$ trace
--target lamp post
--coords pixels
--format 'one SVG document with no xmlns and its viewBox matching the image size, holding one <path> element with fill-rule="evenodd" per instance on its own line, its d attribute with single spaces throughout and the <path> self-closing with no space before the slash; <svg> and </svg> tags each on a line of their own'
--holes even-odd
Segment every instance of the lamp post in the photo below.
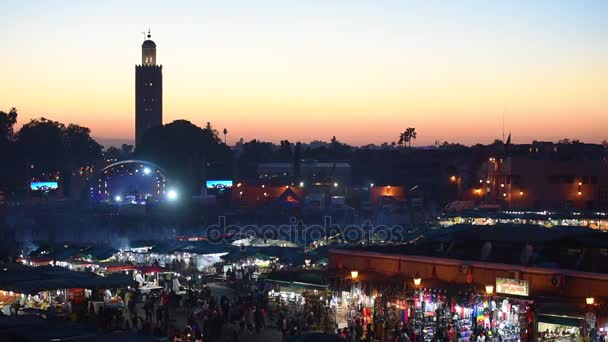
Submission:
<svg viewBox="0 0 608 342">
<path fill-rule="evenodd" d="M 354 306 L 355 304 L 355 293 L 356 285 L 359 273 L 357 270 L 353 270 L 349 273 L 351 274 L 351 278 L 353 282 L 352 287 L 352 300 Z"/>
<path fill-rule="evenodd" d="M 586 311 L 585 316 L 586 320 L 589 319 L 593 321 L 595 320 L 595 316 L 593 312 L 593 308 L 595 304 L 595 298 L 591 296 L 589 296 L 585 298 L 586 307 L 585 308 Z M 589 337 L 590 333 L 590 329 L 592 328 L 591 323 L 588 323 L 584 324 L 584 336 Z"/>
<path fill-rule="evenodd" d="M 420 273 L 416 273 L 416 274 L 413 279 L 414 284 L 416 288 L 420 287 L 422 279 L 420 275 L 418 274 Z"/>
<path fill-rule="evenodd" d="M 489 307 L 489 317 L 490 331 L 492 331 L 492 320 L 493 316 L 492 303 L 492 297 L 494 290 L 494 286 L 492 285 L 486 285 L 485 287 L 487 297 L 488 295 Z"/>
<path fill-rule="evenodd" d="M 422 279 L 419 273 L 415 273 L 413 280 L 415 288 L 414 293 L 414 297 L 418 295 L 417 289 L 418 290 L 419 289 L 421 285 Z M 423 336 L 423 322 L 416 323 L 417 321 L 418 320 L 413 321 L 415 322 L 414 328 L 420 336 Z M 422 311 L 423 309 L 424 311 L 424 302 L 421 301 L 420 306 Z M 416 326 L 416 325 L 419 325 L 417 330 Z M 416 310 L 415 306 L 413 310 Z M 415 313 L 413 317 L 416 317 Z"/>
</svg>

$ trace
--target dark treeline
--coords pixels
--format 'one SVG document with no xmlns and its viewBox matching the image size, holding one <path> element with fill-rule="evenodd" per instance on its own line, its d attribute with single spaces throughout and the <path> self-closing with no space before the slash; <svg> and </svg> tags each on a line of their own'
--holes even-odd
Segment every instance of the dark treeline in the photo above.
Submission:
<svg viewBox="0 0 608 342">
<path fill-rule="evenodd" d="M 438 180 L 447 174 L 472 173 L 478 163 L 488 157 L 509 153 L 524 153 L 537 142 L 526 145 L 514 145 L 498 140 L 489 145 L 465 146 L 461 144 L 437 141 L 432 146 L 411 148 L 411 144 L 418 134 L 415 128 L 409 127 L 394 135 L 394 141 L 355 147 L 339 141 L 334 135 L 328 142 L 316 141 L 305 143 L 283 140 L 276 144 L 257 139 L 245 141 L 241 138 L 232 149 L 226 145 L 227 128 L 222 129 L 221 133 L 208 122 L 204 127 L 199 127 L 186 120 L 179 120 L 147 131 L 140 146 L 135 151 L 132 145 L 103 149 L 91 136 L 88 128 L 72 124 L 65 124 L 43 118 L 32 120 L 16 132 L 17 110 L 13 108 L 7 112 L 0 111 L 0 189 L 10 194 L 16 194 L 27 188 L 28 179 L 36 178 L 46 179 L 59 177 L 64 193 L 70 194 L 69 176 L 85 167 L 93 167 L 97 170 L 107 163 L 133 158 L 148 160 L 167 170 L 173 179 L 179 181 L 184 189 L 191 189 L 193 194 L 199 192 L 203 179 L 249 179 L 257 177 L 257 163 L 270 162 L 293 163 L 295 172 L 294 183 L 299 178 L 297 171 L 303 161 L 334 162 L 348 162 L 352 165 L 353 183 L 364 183 L 368 181 L 387 184 L 402 184 L 404 179 L 411 179 L 411 185 L 421 185 L 423 181 L 411 176 L 417 174 L 427 176 L 436 172 Z M 566 147 L 558 149 L 563 155 L 556 158 L 579 158 L 589 151 L 596 156 L 598 150 L 576 140 L 563 139 L 557 143 Z"/>
<path fill-rule="evenodd" d="M 34 119 L 22 126 L 17 132 L 14 128 L 18 117 L 16 108 L 12 108 L 9 112 L 0 111 L 0 154 L 2 158 L 0 165 L 0 177 L 3 181 L 2 186 L 7 192 L 12 193 L 18 192 L 20 185 L 28 184 L 28 179 L 36 178 L 42 180 L 57 180 L 62 182 L 64 193 L 69 194 L 70 190 L 70 184 L 68 176 L 84 167 L 91 166 L 102 157 L 102 146 L 90 137 L 90 129 L 74 124 L 65 125 L 62 123 L 44 118 Z"/>
</svg>

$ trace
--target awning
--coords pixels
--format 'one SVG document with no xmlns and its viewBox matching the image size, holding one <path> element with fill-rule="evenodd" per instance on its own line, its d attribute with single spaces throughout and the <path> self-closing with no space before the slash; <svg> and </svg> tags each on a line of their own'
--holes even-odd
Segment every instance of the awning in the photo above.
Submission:
<svg viewBox="0 0 608 342">
<path fill-rule="evenodd" d="M 540 323 L 546 323 L 574 327 L 580 327 L 582 324 L 583 318 L 581 317 L 564 316 L 552 315 L 544 315 L 540 314 L 542 315 L 537 315 L 537 321 Z"/>
<path fill-rule="evenodd" d="M 34 267 L 30 267 L 15 264 L 7 265 L 0 273 L 0 289 L 19 293 L 34 294 L 41 291 L 58 289 L 81 288 L 111 288 L 126 287 L 134 284 L 132 276 L 121 274 L 115 274 L 107 276 L 100 276 L 93 273 L 72 271 L 64 268 L 48 266 Z"/>
<path fill-rule="evenodd" d="M 536 305 L 537 321 L 545 323 L 562 325 L 566 326 L 577 327 L 581 326 L 584 319 L 583 314 L 585 310 L 584 305 L 579 302 L 574 302 L 557 298 L 538 298 Z"/>
</svg>

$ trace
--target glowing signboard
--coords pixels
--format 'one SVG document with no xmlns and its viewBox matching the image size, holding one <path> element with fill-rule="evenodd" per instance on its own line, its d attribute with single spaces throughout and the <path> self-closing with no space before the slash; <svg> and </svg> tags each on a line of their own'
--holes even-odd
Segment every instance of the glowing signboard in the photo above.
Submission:
<svg viewBox="0 0 608 342">
<path fill-rule="evenodd" d="M 522 296 L 529 296 L 529 282 L 526 280 L 519 280 L 503 278 L 496 278 L 496 293 L 515 295 Z"/>
<path fill-rule="evenodd" d="M 206 181 L 206 188 L 209 189 L 216 189 L 231 188 L 233 184 L 233 180 L 210 180 Z"/>
<path fill-rule="evenodd" d="M 41 191 L 56 190 L 58 187 L 58 183 L 55 181 L 50 181 L 34 182 L 34 181 L 30 183 L 30 189 L 33 191 Z"/>
</svg>

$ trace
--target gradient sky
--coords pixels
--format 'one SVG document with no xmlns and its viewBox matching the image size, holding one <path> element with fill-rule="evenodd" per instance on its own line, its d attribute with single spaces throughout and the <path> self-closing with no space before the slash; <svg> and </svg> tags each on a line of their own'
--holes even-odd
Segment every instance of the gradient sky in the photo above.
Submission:
<svg viewBox="0 0 608 342">
<path fill-rule="evenodd" d="M 43 116 L 66 123 L 72 122 L 91 127 L 94 136 L 104 142 L 113 139 L 134 139 L 134 65 L 141 62 L 142 31 L 151 27 L 164 77 L 164 123 L 183 118 L 202 126 L 209 120 L 219 129 L 228 128 L 229 144 L 242 137 L 276 141 L 287 138 L 291 141 L 329 140 L 335 134 L 340 140 L 356 145 L 396 140 L 399 132 L 410 126 L 417 127 L 418 139 L 413 145 L 432 144 L 436 139 L 471 144 L 477 142 L 487 143 L 501 137 L 504 112 L 506 132 L 512 131 L 514 143 L 567 138 L 596 142 L 608 138 L 608 1 L 505 0 L 501 1 L 370 1 L 245 1 L 26 1 L 4 0 L 0 4 L 0 109 L 19 108 L 21 125 L 31 118 Z"/>
</svg>

